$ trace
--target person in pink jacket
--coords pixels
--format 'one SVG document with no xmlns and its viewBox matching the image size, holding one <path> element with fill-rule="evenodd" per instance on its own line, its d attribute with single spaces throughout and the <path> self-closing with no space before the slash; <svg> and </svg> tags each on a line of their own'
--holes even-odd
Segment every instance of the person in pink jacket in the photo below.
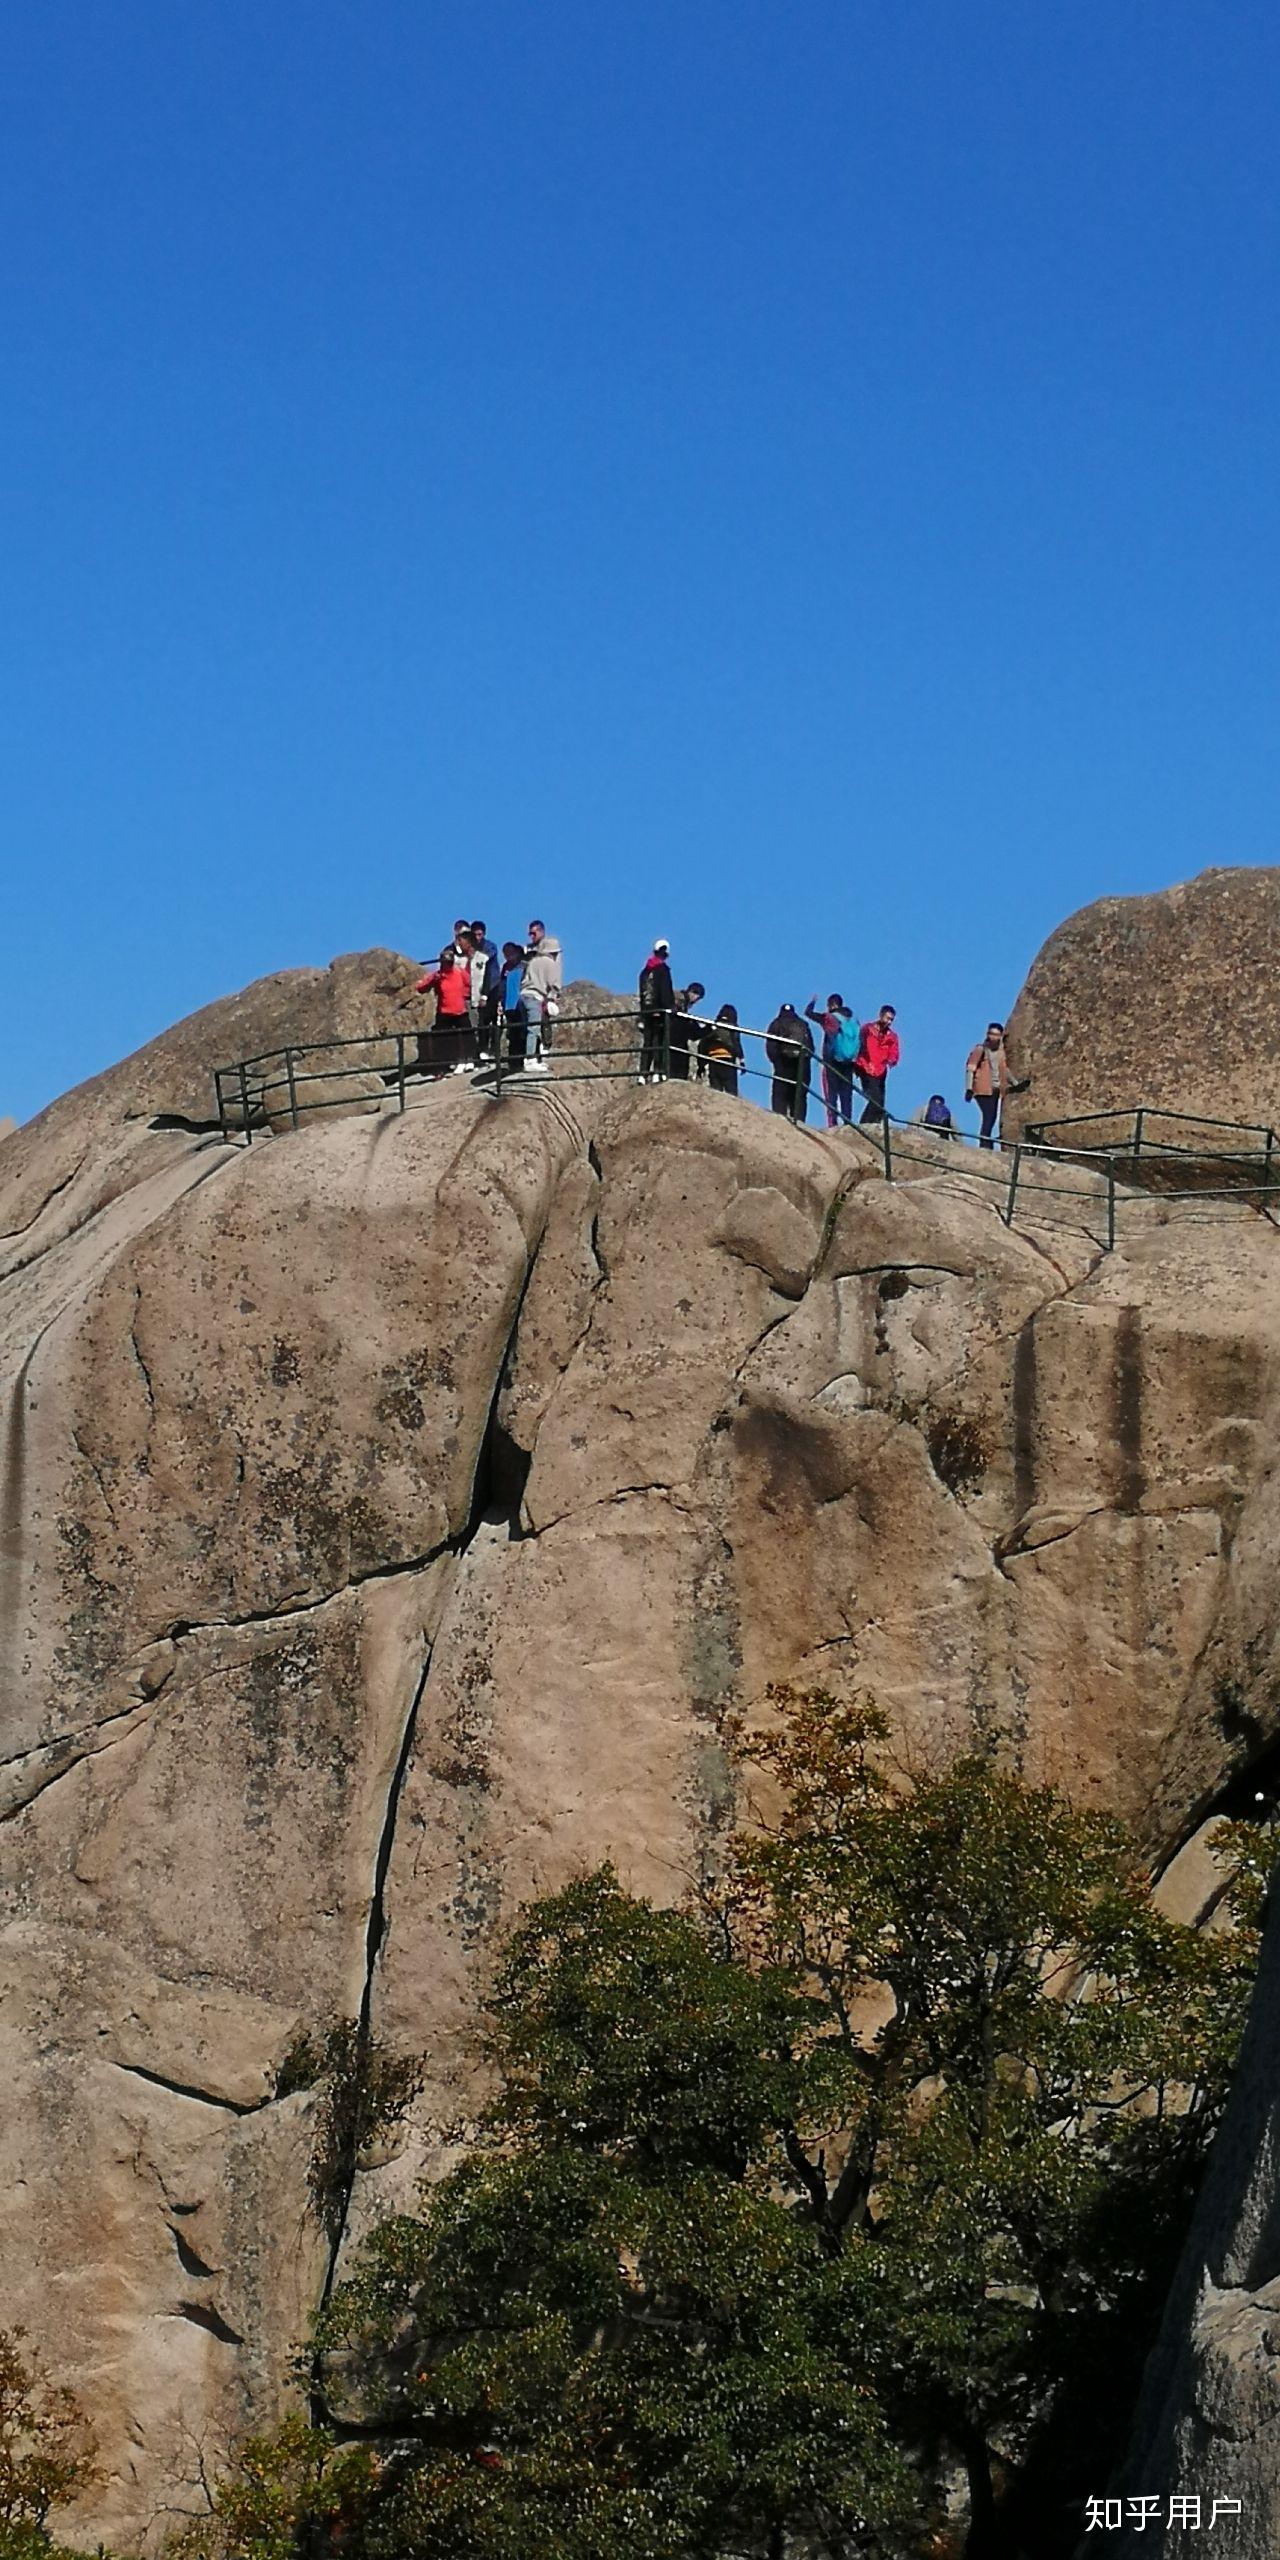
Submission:
<svg viewBox="0 0 1280 2560">
<path fill-rule="evenodd" d="M 878 1122 L 886 1117 L 886 1082 L 888 1072 L 900 1062 L 900 1043 L 895 1029 L 896 1011 L 892 1004 L 882 1004 L 876 1019 L 862 1024 L 855 1070 L 867 1104 L 861 1115 L 861 1125 Z"/>
</svg>

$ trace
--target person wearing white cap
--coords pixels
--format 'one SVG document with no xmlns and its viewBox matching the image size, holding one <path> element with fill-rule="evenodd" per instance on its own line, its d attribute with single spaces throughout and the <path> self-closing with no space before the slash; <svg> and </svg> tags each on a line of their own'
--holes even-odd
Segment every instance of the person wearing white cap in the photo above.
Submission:
<svg viewBox="0 0 1280 2560">
<path fill-rule="evenodd" d="M 662 1081 L 668 1049 L 670 1018 L 674 1011 L 674 990 L 670 961 L 670 943 L 665 937 L 658 937 L 641 971 L 639 982 L 639 1005 L 642 1033 L 639 1082 Z"/>
</svg>

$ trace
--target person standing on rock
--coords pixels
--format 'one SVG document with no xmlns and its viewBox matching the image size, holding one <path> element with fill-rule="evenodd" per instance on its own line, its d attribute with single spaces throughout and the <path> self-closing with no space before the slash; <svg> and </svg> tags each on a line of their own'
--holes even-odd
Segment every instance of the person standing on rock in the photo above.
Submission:
<svg viewBox="0 0 1280 2560">
<path fill-rule="evenodd" d="M 687 988 L 676 991 L 670 1026 L 669 1074 L 679 1080 L 689 1080 L 691 1052 L 695 1052 L 703 1026 L 692 1011 L 692 1007 L 703 1000 L 706 990 L 700 982 L 693 981 Z"/>
<path fill-rule="evenodd" d="M 886 1095 L 887 1075 L 900 1061 L 900 1042 L 895 1028 L 896 1010 L 891 1004 L 882 1004 L 877 1017 L 861 1026 L 855 1069 L 865 1100 L 865 1107 L 861 1115 L 861 1126 L 879 1122 L 886 1117 Z"/>
<path fill-rule="evenodd" d="M 474 1053 L 470 1019 L 471 978 L 469 959 L 460 958 L 455 944 L 442 949 L 438 963 L 426 969 L 416 985 L 419 993 L 435 992 L 436 1012 L 433 1030 L 419 1041 L 419 1061 L 424 1071 L 439 1077 L 449 1072 L 466 1074 Z"/>
<path fill-rule="evenodd" d="M 491 1057 L 495 1054 L 501 976 L 495 944 L 487 938 L 485 921 L 473 920 L 470 927 L 472 990 L 472 1015 L 480 1056 Z"/>
<path fill-rule="evenodd" d="M 528 1018 L 522 994 L 522 982 L 526 956 L 524 946 L 508 940 L 503 946 L 500 985 L 500 999 L 506 1034 L 506 1062 L 509 1068 L 522 1068 L 526 1057 L 528 1042 Z"/>
<path fill-rule="evenodd" d="M 822 1090 L 828 1128 L 835 1128 L 840 1121 L 849 1126 L 852 1121 L 854 1058 L 859 1045 L 859 1030 L 848 1007 L 838 992 L 828 995 L 826 1008 L 819 1012 L 815 995 L 805 1009 L 807 1019 L 818 1024 L 822 1031 Z"/>
<path fill-rule="evenodd" d="M 736 1006 L 727 1002 L 719 1010 L 714 1021 L 703 1026 L 698 1044 L 700 1070 L 704 1069 L 712 1090 L 737 1096 L 739 1071 L 744 1060 Z"/>
<path fill-rule="evenodd" d="M 1004 1040 L 1004 1025 L 994 1020 L 988 1026 L 985 1038 L 972 1049 L 966 1062 L 965 1101 L 977 1101 L 981 1123 L 980 1148 L 991 1152 L 997 1143 L 997 1127 L 1007 1095 L 1027 1090 L 1029 1079 L 1019 1081 L 1013 1077 Z"/>
<path fill-rule="evenodd" d="M 527 1019 L 528 1051 L 525 1061 L 525 1073 L 549 1073 L 545 1052 L 551 1047 L 552 1025 L 558 1016 L 563 985 L 563 963 L 560 941 L 548 933 L 542 919 L 532 919 L 528 927 L 522 986 L 522 996 Z"/>
<path fill-rule="evenodd" d="M 643 1083 L 660 1081 L 665 1072 L 669 1046 L 669 1026 L 676 1006 L 670 962 L 670 946 L 667 938 L 659 937 L 640 972 L 638 995 L 642 1034 L 639 1079 Z"/>
<path fill-rule="evenodd" d="M 772 1070 L 771 1108 L 774 1113 L 790 1117 L 802 1125 L 806 1117 L 814 1047 L 813 1037 L 808 1024 L 791 1003 L 782 1005 L 768 1027 L 766 1035 L 766 1054 Z"/>
</svg>

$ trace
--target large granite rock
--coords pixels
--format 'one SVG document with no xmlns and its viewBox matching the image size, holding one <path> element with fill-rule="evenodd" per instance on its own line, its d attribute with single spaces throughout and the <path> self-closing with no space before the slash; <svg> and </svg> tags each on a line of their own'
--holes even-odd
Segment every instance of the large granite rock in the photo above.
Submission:
<svg viewBox="0 0 1280 2560">
<path fill-rule="evenodd" d="M 1222 868 L 1150 895 L 1103 898 L 1073 915 L 1053 933 L 1035 961 L 1008 1023 L 1009 1048 L 1018 1074 L 1032 1077 L 1031 1092 L 1008 1107 L 1006 1128 L 1142 1104 L 1173 1112 L 1280 1128 L 1280 868 Z"/>
<path fill-rule="evenodd" d="M 1067 1205 L 1029 1168 L 1010 1229 L 990 1164 L 923 1146 L 892 1185 L 858 1133 L 814 1134 L 704 1089 L 597 1079 L 519 1089 L 498 1105 L 454 1081 L 408 1112 L 316 1120 L 250 1147 L 138 1117 L 82 1094 L 74 1218 L 25 1132 L 0 1163 L 0 1225 L 23 1236 L 0 1294 L 4 1498 L 0 1518 L 0 2024 L 9 2101 L 0 2135 L 0 2318 L 24 2320 L 93 2411 L 110 2478 L 79 2530 L 150 2544 L 234 2431 L 274 2415 L 333 2251 L 308 2189 L 317 2105 L 289 2058 L 356 2014 L 428 2065 L 419 2107 L 343 2200 L 342 2245 L 411 2188 L 440 2124 L 475 2096 L 472 2021 L 494 1933 L 524 1896 L 607 1854 L 634 1885 L 676 1897 L 714 1856 L 735 1793 L 722 1716 L 779 1678 L 873 1684 L 911 1752 L 942 1755 L 995 1726 L 1032 1772 L 1130 1813 L 1158 1862 L 1193 1833 L 1223 1781 L 1269 1743 L 1280 1721 L 1273 1600 L 1280 1518 L 1273 1489 L 1280 1354 L 1275 1233 L 1245 1207 L 1204 1222 L 1139 1199 L 1106 1256 L 1089 1187 Z"/>
</svg>

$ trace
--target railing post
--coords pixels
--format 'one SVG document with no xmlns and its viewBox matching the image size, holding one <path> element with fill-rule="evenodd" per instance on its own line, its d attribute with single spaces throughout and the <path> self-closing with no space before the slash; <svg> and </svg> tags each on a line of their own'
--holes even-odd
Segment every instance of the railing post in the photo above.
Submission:
<svg viewBox="0 0 1280 2560">
<path fill-rule="evenodd" d="M 661 1071 L 663 1080 L 669 1080 L 671 1043 L 671 1013 L 669 1008 L 664 1008 L 662 1018 L 662 1058 Z"/>
<path fill-rule="evenodd" d="M 397 1084 L 399 1109 L 402 1114 L 406 1107 L 406 1063 L 405 1034 L 402 1029 L 396 1034 L 397 1057 Z"/>
<path fill-rule="evenodd" d="M 504 1059 L 509 1046 L 510 1035 L 505 1015 L 500 1007 L 495 1021 L 493 1034 L 494 1050 L 494 1097 L 500 1101 L 503 1093 Z"/>
<path fill-rule="evenodd" d="M 1007 1201 L 1003 1215 L 1006 1226 L 1011 1228 L 1019 1180 L 1022 1148 L 1020 1143 L 1016 1143 L 1014 1149 Z"/>
<path fill-rule="evenodd" d="M 226 1110 L 226 1104 L 223 1086 L 223 1070 L 215 1070 L 215 1084 L 220 1130 L 223 1143 L 229 1143 L 229 1133 Z"/>
<path fill-rule="evenodd" d="M 298 1110 L 293 1050 L 288 1046 L 284 1053 L 291 1119 L 294 1130 L 298 1128 Z"/>
<path fill-rule="evenodd" d="M 1144 1108 L 1140 1106 L 1136 1109 L 1133 1139 L 1133 1154 L 1135 1162 L 1139 1159 L 1142 1151 L 1144 1116 Z"/>
<path fill-rule="evenodd" d="M 890 1123 L 887 1106 L 882 1116 L 884 1171 L 886 1182 L 892 1182 L 893 1178 Z"/>
<path fill-rule="evenodd" d="M 1270 1191 L 1274 1142 L 1274 1132 L 1269 1125 L 1265 1132 L 1263 1190 L 1265 1206 Z"/>
<path fill-rule="evenodd" d="M 1115 1175 L 1114 1159 L 1109 1156 L 1107 1167 L 1107 1251 L 1113 1251 L 1115 1246 L 1116 1222 Z"/>
<path fill-rule="evenodd" d="M 239 1080 L 241 1096 L 242 1120 L 247 1144 L 252 1144 L 247 1074 L 243 1060 L 239 1066 Z"/>
</svg>

